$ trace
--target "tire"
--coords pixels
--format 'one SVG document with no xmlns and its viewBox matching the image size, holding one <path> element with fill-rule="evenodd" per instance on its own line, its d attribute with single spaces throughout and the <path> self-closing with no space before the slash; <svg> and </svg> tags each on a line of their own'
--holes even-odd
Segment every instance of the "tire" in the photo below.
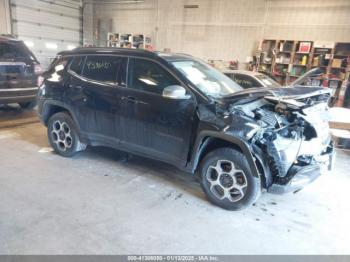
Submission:
<svg viewBox="0 0 350 262">
<path fill-rule="evenodd" d="M 248 162 L 245 156 L 238 151 L 231 148 L 219 148 L 207 154 L 201 162 L 199 170 L 201 183 L 202 188 L 210 202 L 227 210 L 240 210 L 246 208 L 256 202 L 260 195 L 261 191 L 261 183 L 260 178 L 257 178 L 252 175 Z"/>
<path fill-rule="evenodd" d="M 74 156 L 78 152 L 83 150 L 86 148 L 86 144 L 81 143 L 77 130 L 76 126 L 74 122 L 69 114 L 65 112 L 59 112 L 50 117 L 48 124 L 48 136 L 50 144 L 56 153 L 64 157 L 70 157 Z"/>
<path fill-rule="evenodd" d="M 27 110 L 31 110 L 36 106 L 36 102 L 32 101 L 34 102 L 27 102 L 19 103 L 20 107 L 23 109 Z"/>
</svg>

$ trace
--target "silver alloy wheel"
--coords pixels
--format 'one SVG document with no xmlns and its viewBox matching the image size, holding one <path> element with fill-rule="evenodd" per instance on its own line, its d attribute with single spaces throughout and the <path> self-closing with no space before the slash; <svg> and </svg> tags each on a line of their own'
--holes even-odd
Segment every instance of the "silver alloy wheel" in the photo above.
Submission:
<svg viewBox="0 0 350 262">
<path fill-rule="evenodd" d="M 228 160 L 218 160 L 215 165 L 210 165 L 207 170 L 206 178 L 210 185 L 210 190 L 219 200 L 227 199 L 232 202 L 236 202 L 242 199 L 245 195 L 248 183 L 245 173 L 241 169 L 236 169 L 234 163 Z"/>
<path fill-rule="evenodd" d="M 66 122 L 61 122 L 58 120 L 53 123 L 53 128 L 51 132 L 52 140 L 57 146 L 58 149 L 62 151 L 66 151 L 67 149 L 71 148 L 73 143 L 73 139 L 71 134 L 71 130 L 69 126 Z"/>
</svg>

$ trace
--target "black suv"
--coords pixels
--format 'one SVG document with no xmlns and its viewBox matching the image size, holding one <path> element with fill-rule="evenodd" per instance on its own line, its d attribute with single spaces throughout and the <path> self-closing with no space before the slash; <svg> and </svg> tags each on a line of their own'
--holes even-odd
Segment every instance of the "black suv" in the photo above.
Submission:
<svg viewBox="0 0 350 262">
<path fill-rule="evenodd" d="M 35 107 L 36 95 L 38 91 L 37 82 L 37 77 L 41 70 L 40 64 L 33 54 L 22 41 L 12 37 L 0 35 L 0 104 L 18 103 L 22 108 L 29 109 Z"/>
<path fill-rule="evenodd" d="M 325 117 L 328 108 L 327 104 L 330 94 L 325 89 L 299 87 L 266 89 L 262 88 L 245 90 L 224 75 L 200 60 L 187 55 L 160 53 L 129 49 L 84 48 L 59 53 L 49 70 L 44 75 L 45 79 L 39 90 L 38 99 L 38 109 L 42 121 L 47 127 L 50 144 L 58 154 L 68 157 L 83 149 L 88 145 L 99 145 L 111 147 L 166 162 L 190 173 L 198 173 L 204 191 L 211 202 L 226 209 L 235 210 L 245 207 L 256 201 L 262 190 L 279 193 L 297 190 L 320 175 L 322 166 L 330 167 L 333 149 L 328 130 L 328 123 Z"/>
</svg>

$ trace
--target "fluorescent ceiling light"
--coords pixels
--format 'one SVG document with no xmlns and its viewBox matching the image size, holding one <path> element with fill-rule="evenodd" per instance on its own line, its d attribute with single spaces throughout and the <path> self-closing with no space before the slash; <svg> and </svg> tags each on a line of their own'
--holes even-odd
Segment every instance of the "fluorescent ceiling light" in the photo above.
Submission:
<svg viewBox="0 0 350 262">
<path fill-rule="evenodd" d="M 58 47 L 57 44 L 53 43 L 46 43 L 45 45 L 47 49 L 55 49 L 55 51 Z"/>
<path fill-rule="evenodd" d="M 74 45 L 67 45 L 67 49 L 70 50 L 74 49 L 77 47 Z"/>
<path fill-rule="evenodd" d="M 24 43 L 25 43 L 27 47 L 33 47 L 34 45 L 35 44 L 31 41 L 24 41 Z"/>
</svg>

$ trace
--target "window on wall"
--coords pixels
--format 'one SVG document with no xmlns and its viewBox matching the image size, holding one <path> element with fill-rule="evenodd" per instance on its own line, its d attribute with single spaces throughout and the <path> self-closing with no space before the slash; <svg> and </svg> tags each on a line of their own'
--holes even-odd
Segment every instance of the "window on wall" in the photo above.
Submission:
<svg viewBox="0 0 350 262">
<path fill-rule="evenodd" d="M 87 56 L 82 75 L 87 78 L 101 82 L 112 84 L 117 84 L 117 76 L 123 62 L 123 58 L 114 56 Z"/>
<path fill-rule="evenodd" d="M 128 87 L 131 88 L 144 91 L 160 94 L 162 94 L 164 88 L 171 85 L 178 85 L 180 84 L 174 76 L 173 76 L 166 70 L 156 63 L 148 60 L 132 58 L 129 60 L 128 77 Z"/>
</svg>

